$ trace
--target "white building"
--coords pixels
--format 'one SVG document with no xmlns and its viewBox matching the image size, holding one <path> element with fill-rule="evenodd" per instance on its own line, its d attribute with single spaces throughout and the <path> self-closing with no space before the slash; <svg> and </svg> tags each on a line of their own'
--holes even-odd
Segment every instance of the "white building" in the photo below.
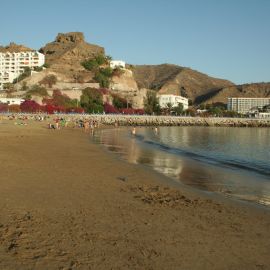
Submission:
<svg viewBox="0 0 270 270">
<path fill-rule="evenodd" d="M 119 68 L 125 68 L 125 62 L 120 60 L 113 60 L 111 61 L 110 62 L 110 67 L 113 69 L 118 67 Z"/>
<path fill-rule="evenodd" d="M 233 98 L 228 98 L 228 100 L 227 109 L 231 111 L 235 111 L 239 113 L 247 113 L 253 109 L 256 108 L 262 108 L 266 105 L 269 105 L 270 103 L 270 98 L 248 98 L 237 97 Z"/>
<path fill-rule="evenodd" d="M 0 103 L 2 103 L 10 105 L 20 105 L 23 101 L 24 103 L 24 99 L 18 98 L 0 98 Z"/>
<path fill-rule="evenodd" d="M 12 83 L 14 79 L 18 77 L 19 75 L 23 73 L 25 68 L 28 67 L 32 69 L 42 66 L 45 62 L 45 56 L 42 54 L 36 51 L 27 51 L 25 52 L 20 52 L 16 53 L 14 52 L 10 52 L 0 53 L 0 90 L 3 89 L 3 85 L 6 83 Z"/>
<path fill-rule="evenodd" d="M 257 112 L 259 113 L 255 114 L 255 117 L 260 118 L 267 119 L 265 118 L 270 119 L 270 112 Z"/>
<path fill-rule="evenodd" d="M 183 110 L 189 109 L 188 108 L 188 99 L 184 97 L 170 94 L 166 95 L 165 94 L 163 95 L 158 95 L 160 107 L 163 108 L 167 108 L 168 103 L 170 103 L 172 105 L 172 109 L 174 107 L 177 107 L 179 103 L 183 105 Z"/>
</svg>

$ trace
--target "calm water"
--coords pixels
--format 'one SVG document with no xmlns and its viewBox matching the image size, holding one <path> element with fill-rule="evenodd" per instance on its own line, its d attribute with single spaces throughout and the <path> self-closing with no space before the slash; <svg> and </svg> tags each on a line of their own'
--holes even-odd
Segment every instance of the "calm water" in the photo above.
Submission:
<svg viewBox="0 0 270 270">
<path fill-rule="evenodd" d="M 130 129 L 123 128 L 108 130 L 102 130 L 94 134 L 94 140 L 99 143 L 105 145 L 108 150 L 119 154 L 130 163 L 146 165 L 157 171 L 170 177 L 175 181 L 203 190 L 212 192 L 221 193 L 241 199 L 251 201 L 258 202 L 266 205 L 270 205 L 270 129 L 264 128 L 231 128 L 227 127 L 223 128 L 207 127 L 160 127 L 157 132 L 151 128 L 137 128 L 135 137 L 131 135 Z"/>
</svg>

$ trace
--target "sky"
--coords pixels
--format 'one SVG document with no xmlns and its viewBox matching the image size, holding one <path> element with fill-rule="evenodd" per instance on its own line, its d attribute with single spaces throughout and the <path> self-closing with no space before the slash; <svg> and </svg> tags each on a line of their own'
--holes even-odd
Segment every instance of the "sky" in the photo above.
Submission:
<svg viewBox="0 0 270 270">
<path fill-rule="evenodd" d="M 169 63 L 191 68 L 214 77 L 226 79 L 238 84 L 257 82 L 270 82 L 270 0 L 133 0 L 48 0 L 44 1 L 36 0 L 14 0 L 10 1 L 0 0 L 0 45 L 8 45 L 11 41 L 35 49 L 39 49 L 47 43 L 53 41 L 58 33 L 78 31 L 83 32 L 87 42 L 105 47 L 106 53 L 117 60 L 123 60 L 131 64 L 154 64 Z"/>
</svg>

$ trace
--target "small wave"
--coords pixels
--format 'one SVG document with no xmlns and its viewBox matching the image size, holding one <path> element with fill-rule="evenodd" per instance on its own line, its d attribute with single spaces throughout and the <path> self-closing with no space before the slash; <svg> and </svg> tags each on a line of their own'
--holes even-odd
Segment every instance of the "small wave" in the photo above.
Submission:
<svg viewBox="0 0 270 270">
<path fill-rule="evenodd" d="M 270 168 L 259 164 L 251 163 L 247 161 L 243 160 L 239 160 L 223 159 L 220 157 L 216 157 L 208 155 L 197 153 L 190 151 L 178 148 L 172 147 L 162 143 L 150 140 L 146 140 L 144 136 L 139 134 L 140 135 L 135 135 L 135 138 L 142 143 L 146 144 L 164 151 L 173 154 L 187 157 L 201 162 L 205 162 L 209 164 L 212 164 L 224 167 L 228 167 L 232 169 L 240 169 L 258 173 L 262 175 L 269 176 L 270 176 Z"/>
</svg>

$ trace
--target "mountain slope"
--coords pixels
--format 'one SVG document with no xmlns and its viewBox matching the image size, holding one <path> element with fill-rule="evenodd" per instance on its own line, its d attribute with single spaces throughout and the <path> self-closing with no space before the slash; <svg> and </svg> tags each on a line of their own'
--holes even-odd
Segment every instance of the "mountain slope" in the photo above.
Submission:
<svg viewBox="0 0 270 270">
<path fill-rule="evenodd" d="M 200 97 L 226 87 L 232 86 L 234 84 L 232 82 L 225 80 L 214 78 L 194 70 L 188 68 L 182 67 L 175 65 L 165 64 L 160 65 L 150 65 L 134 66 L 133 71 L 135 80 L 140 88 L 147 88 L 155 90 L 163 94 L 179 94 L 189 98 L 193 101 L 200 103 Z"/>
<path fill-rule="evenodd" d="M 254 97 L 259 98 L 270 97 L 270 83 L 253 83 L 251 84 L 236 85 L 232 86 L 223 88 L 216 92 L 212 97 L 209 97 L 204 101 L 208 103 L 213 103 L 218 102 L 227 103 L 227 98 L 230 97 Z"/>
</svg>

